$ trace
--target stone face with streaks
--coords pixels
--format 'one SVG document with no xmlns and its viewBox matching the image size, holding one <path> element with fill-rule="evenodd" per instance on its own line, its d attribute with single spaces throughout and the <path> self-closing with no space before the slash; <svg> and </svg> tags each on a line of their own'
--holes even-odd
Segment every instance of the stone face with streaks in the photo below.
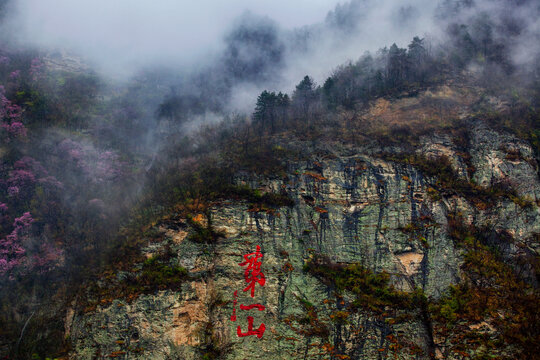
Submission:
<svg viewBox="0 0 540 360">
<path fill-rule="evenodd" d="M 237 180 L 253 187 L 275 192 L 285 191 L 296 205 L 271 212 L 253 212 L 245 202 L 226 201 L 214 206 L 211 211 L 213 227 L 226 235 L 215 244 L 197 244 L 190 241 L 185 231 L 162 225 L 158 228 L 165 236 L 163 243 L 153 244 L 142 251 L 150 254 L 160 247 L 169 246 L 175 255 L 170 261 L 187 269 L 192 276 L 179 291 L 161 291 L 151 295 L 142 295 L 130 303 L 122 299 L 88 313 L 71 314 L 69 330 L 74 359 L 95 359 L 112 355 L 127 359 L 202 359 L 211 347 L 223 359 L 328 359 L 333 349 L 354 359 L 398 358 L 403 359 L 429 358 L 428 351 L 441 352 L 420 314 L 412 310 L 406 322 L 389 326 L 367 313 L 349 314 L 345 322 L 332 321 L 331 313 L 340 307 L 328 286 L 303 270 L 305 263 L 316 253 L 324 254 L 337 263 L 359 263 L 376 272 L 388 272 L 395 287 L 408 292 L 420 287 L 429 298 L 438 298 L 452 285 L 459 281 L 462 256 L 447 233 L 447 214 L 457 212 L 478 227 L 490 223 L 511 233 L 518 243 L 525 243 L 531 251 L 538 251 L 538 245 L 529 239 L 540 230 L 539 207 L 523 209 L 508 199 L 501 199 L 494 208 L 478 210 L 465 198 L 454 194 L 435 201 L 427 191 L 434 179 L 428 178 L 411 166 L 381 160 L 358 151 L 354 154 L 291 164 L 287 180 L 241 178 Z M 481 126 L 474 133 L 471 154 L 476 171 L 473 180 L 484 187 L 501 178 L 515 182 L 518 193 L 534 202 L 538 200 L 540 189 L 535 161 L 530 146 L 508 135 L 502 135 Z M 447 137 L 425 138 L 419 152 L 425 156 L 448 156 L 458 175 L 467 178 L 466 164 Z M 262 269 L 266 279 L 264 286 L 256 284 L 254 298 L 245 292 L 244 267 L 240 266 L 244 255 L 255 251 L 259 245 L 263 254 Z M 305 315 L 302 300 L 319 309 L 317 316 L 328 332 L 326 337 L 299 331 L 298 319 Z M 247 316 L 252 316 L 255 330 L 264 322 L 266 329 L 261 340 L 255 336 L 237 337 L 237 326 L 246 333 L 248 325 Z M 402 344 L 414 344 L 425 355 L 412 355 L 410 349 L 391 353 L 393 336 Z M 519 256 L 520 248 L 510 244 L 505 250 L 505 257 Z M 265 310 L 240 310 L 239 305 L 264 304 Z M 235 322 L 231 321 L 234 291 L 238 294 Z"/>
</svg>

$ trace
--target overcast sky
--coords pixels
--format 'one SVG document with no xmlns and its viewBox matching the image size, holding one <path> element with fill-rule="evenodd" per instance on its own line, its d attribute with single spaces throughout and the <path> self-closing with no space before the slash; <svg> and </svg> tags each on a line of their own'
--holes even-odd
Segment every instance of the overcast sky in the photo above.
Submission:
<svg viewBox="0 0 540 360">
<path fill-rule="evenodd" d="M 323 21 L 326 13 L 337 4 L 338 0 L 188 0 L 46 0 L 15 0 L 15 10 L 10 16 L 8 31 L 25 43 L 50 48 L 59 47 L 77 50 L 83 55 L 88 57 L 99 65 L 118 70 L 133 67 L 150 62 L 161 62 L 165 59 L 170 62 L 189 62 L 199 58 L 209 52 L 218 51 L 223 35 L 237 17 L 246 11 L 270 17 L 286 30 Z"/>
</svg>

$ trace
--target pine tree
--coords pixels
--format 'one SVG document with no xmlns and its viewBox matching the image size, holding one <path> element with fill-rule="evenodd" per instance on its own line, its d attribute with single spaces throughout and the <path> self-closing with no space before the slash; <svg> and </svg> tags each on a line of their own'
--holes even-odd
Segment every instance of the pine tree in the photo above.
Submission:
<svg viewBox="0 0 540 360">
<path fill-rule="evenodd" d="M 275 128 L 276 108 L 278 101 L 278 96 L 273 92 L 269 92 L 265 90 L 258 96 L 254 114 L 253 115 L 255 121 L 258 126 L 261 133 L 268 127 L 270 127 L 270 132 L 274 134 Z"/>
<path fill-rule="evenodd" d="M 296 87 L 295 91 L 293 95 L 293 102 L 300 108 L 302 116 L 305 120 L 308 118 L 310 108 L 316 99 L 316 94 L 314 81 L 310 77 L 306 75 L 300 83 Z"/>
</svg>

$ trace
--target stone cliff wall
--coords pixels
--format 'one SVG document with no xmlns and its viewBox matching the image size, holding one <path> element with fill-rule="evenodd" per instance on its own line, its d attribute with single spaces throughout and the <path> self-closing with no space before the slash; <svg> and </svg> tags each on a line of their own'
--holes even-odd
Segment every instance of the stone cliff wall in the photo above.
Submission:
<svg viewBox="0 0 540 360">
<path fill-rule="evenodd" d="M 446 293 L 450 285 L 459 282 L 462 275 L 463 250 L 456 245 L 449 233 L 448 214 L 458 214 L 466 222 L 480 228 L 487 226 L 510 234 L 515 242 L 498 245 L 505 259 L 514 259 L 527 255 L 538 256 L 538 238 L 533 235 L 540 232 L 540 215 L 537 204 L 540 192 L 536 160 L 529 145 L 508 135 L 499 134 L 480 124 L 474 129 L 468 158 L 459 152 L 451 140 L 443 135 L 424 138 L 416 153 L 424 158 L 448 157 L 457 176 L 486 188 L 501 180 L 512 184 L 521 199 L 527 199 L 532 205 L 524 207 L 510 198 L 500 198 L 496 203 L 477 206 L 465 193 L 436 191 L 437 178 L 425 176 L 416 166 L 369 155 L 367 151 L 355 150 L 346 155 L 319 157 L 309 161 L 290 164 L 287 179 L 273 180 L 238 176 L 238 182 L 265 192 L 286 193 L 294 202 L 294 206 L 272 209 L 256 208 L 243 201 L 224 201 L 211 207 L 212 228 L 223 234 L 215 243 L 198 243 L 189 239 L 193 229 L 181 218 L 156 225 L 155 230 L 161 234 L 161 242 L 149 242 L 142 252 L 150 258 L 167 249 L 169 263 L 187 269 L 189 274 L 178 290 L 165 290 L 131 299 L 120 298 L 86 312 L 76 303 L 68 313 L 66 328 L 73 347 L 73 359 L 115 358 L 134 359 L 195 359 L 199 358 L 252 359 L 404 359 L 461 357 L 445 352 L 446 344 L 434 334 L 422 308 L 370 310 L 352 311 L 346 306 L 354 301 L 352 294 L 344 293 L 337 296 L 333 287 L 305 270 L 306 264 L 322 256 L 335 264 L 358 264 L 376 273 L 387 272 L 395 289 L 410 294 L 421 289 L 426 298 L 435 301 Z M 257 286 L 253 300 L 245 291 L 244 268 L 239 265 L 244 255 L 254 251 L 258 244 L 263 254 L 262 267 L 266 280 L 265 286 Z M 255 336 L 237 337 L 237 326 L 247 329 L 247 315 L 253 316 L 255 327 L 266 324 L 266 330 L 261 340 Z M 267 308 L 263 311 L 236 309 L 237 321 L 231 322 L 234 291 L 238 291 L 238 304 L 261 303 Z M 125 274 L 119 273 L 116 278 L 119 282 Z"/>
</svg>

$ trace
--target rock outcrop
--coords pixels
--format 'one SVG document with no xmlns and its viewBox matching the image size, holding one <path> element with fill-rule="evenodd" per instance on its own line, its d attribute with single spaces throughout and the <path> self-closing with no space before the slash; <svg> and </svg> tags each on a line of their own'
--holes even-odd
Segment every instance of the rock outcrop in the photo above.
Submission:
<svg viewBox="0 0 540 360">
<path fill-rule="evenodd" d="M 459 191 L 442 193 L 436 189 L 437 178 L 427 176 L 415 165 L 374 156 L 361 149 L 350 150 L 346 155 L 313 157 L 311 161 L 290 163 L 285 179 L 270 179 L 239 176 L 238 183 L 265 192 L 286 194 L 295 205 L 268 209 L 254 207 L 244 201 L 228 200 L 213 204 L 210 210 L 213 231 L 220 234 L 217 241 L 209 243 L 194 242 L 188 235 L 194 231 L 187 220 L 180 217 L 154 226 L 160 241 L 149 241 L 143 252 L 149 258 L 168 250 L 168 264 L 187 268 L 188 274 L 180 289 L 164 290 L 130 299 L 119 298 L 86 312 L 76 303 L 68 314 L 68 327 L 73 358 L 178 359 L 214 358 L 237 359 L 381 359 L 466 358 L 448 350 L 449 344 L 435 332 L 423 306 L 393 309 L 383 303 L 381 311 L 360 307 L 351 312 L 354 296 L 348 292 L 336 293 L 337 288 L 309 271 L 309 264 L 321 259 L 340 266 L 355 264 L 376 274 L 389 273 L 391 291 L 409 296 L 420 293 L 432 302 L 446 295 L 450 286 L 461 281 L 465 249 L 456 244 L 450 233 L 449 216 L 458 214 L 463 221 L 479 229 L 489 228 L 495 233 L 509 234 L 514 240 L 505 242 L 495 238 L 493 245 L 509 263 L 526 256 L 537 257 L 539 249 L 540 213 L 537 206 L 540 194 L 537 164 L 530 146 L 510 135 L 499 133 L 478 122 L 473 130 L 468 159 L 460 152 L 449 137 L 440 135 L 423 138 L 417 157 L 436 160 L 445 157 L 454 169 L 455 176 L 484 188 L 503 182 L 515 189 L 514 197 L 500 197 L 493 203 L 480 204 Z M 256 283 L 254 298 L 245 291 L 243 255 L 254 252 L 258 245 L 261 250 L 265 286 Z M 266 328 L 262 337 L 237 335 L 238 325 L 244 333 L 248 326 L 248 316 L 253 317 L 254 330 L 264 323 Z M 470 326 L 488 333 L 496 331 L 487 319 Z M 239 304 L 264 304 L 265 310 L 240 310 Z M 230 321 L 235 306 L 237 321 Z"/>
</svg>

